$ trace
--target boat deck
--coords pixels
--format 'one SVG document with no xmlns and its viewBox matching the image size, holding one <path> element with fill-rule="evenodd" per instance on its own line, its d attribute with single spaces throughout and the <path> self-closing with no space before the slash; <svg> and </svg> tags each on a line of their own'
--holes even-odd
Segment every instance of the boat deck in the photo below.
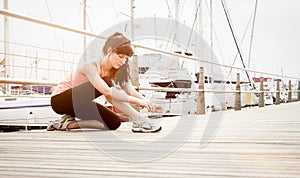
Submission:
<svg viewBox="0 0 300 178">
<path fill-rule="evenodd" d="M 277 105 L 273 105 L 262 108 L 255 107 L 251 108 L 245 108 L 241 111 L 233 111 L 219 112 L 197 116 L 186 116 L 165 118 L 159 121 L 163 128 L 161 132 L 152 134 L 138 133 L 131 132 L 129 123 L 123 123 L 117 131 L 77 130 L 66 132 L 48 132 L 44 130 L 37 130 L 0 133 L 0 177 L 93 177 L 220 177 L 300 177 L 300 102 Z"/>
</svg>

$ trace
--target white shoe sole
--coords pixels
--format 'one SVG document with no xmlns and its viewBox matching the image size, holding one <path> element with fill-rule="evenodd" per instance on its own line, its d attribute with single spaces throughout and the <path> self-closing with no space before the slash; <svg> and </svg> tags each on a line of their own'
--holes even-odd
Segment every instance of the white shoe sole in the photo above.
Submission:
<svg viewBox="0 0 300 178">
<path fill-rule="evenodd" d="M 142 128 L 138 127 L 140 128 L 132 128 L 132 132 L 137 133 L 153 133 L 158 132 L 163 129 L 161 128 L 163 127 L 159 126 L 151 129 Z"/>
</svg>

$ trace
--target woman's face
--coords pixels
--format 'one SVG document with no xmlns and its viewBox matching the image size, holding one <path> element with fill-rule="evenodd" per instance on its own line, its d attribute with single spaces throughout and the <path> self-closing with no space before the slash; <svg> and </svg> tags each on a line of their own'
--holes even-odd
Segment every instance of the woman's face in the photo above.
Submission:
<svg viewBox="0 0 300 178">
<path fill-rule="evenodd" d="M 118 54 L 114 52 L 112 54 L 111 52 L 110 59 L 109 57 L 111 63 L 113 67 L 113 68 L 118 69 L 128 61 L 129 56 L 128 56 L 124 54 Z"/>
</svg>

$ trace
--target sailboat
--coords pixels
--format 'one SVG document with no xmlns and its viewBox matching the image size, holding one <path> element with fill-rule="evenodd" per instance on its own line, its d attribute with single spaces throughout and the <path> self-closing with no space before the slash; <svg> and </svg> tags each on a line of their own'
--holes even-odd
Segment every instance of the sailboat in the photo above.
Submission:
<svg viewBox="0 0 300 178">
<path fill-rule="evenodd" d="M 187 41 L 180 41 L 185 39 L 180 39 L 178 34 L 182 33 L 187 32 L 186 34 L 190 33 L 190 28 L 184 25 L 180 25 L 177 20 L 166 21 L 160 18 L 148 18 L 152 23 L 144 22 L 145 18 L 141 19 L 134 19 L 135 25 L 141 27 L 139 30 L 135 30 L 135 37 L 143 36 L 147 36 L 151 35 L 156 37 L 163 33 L 162 37 L 170 36 L 170 32 L 174 26 L 171 25 L 165 28 L 159 24 L 165 24 L 171 23 L 176 26 L 178 31 L 172 34 L 177 37 L 172 41 L 176 43 L 187 44 Z M 193 74 L 190 76 L 186 75 L 187 71 L 183 67 L 179 67 L 166 71 L 159 71 L 166 74 L 163 75 L 168 75 L 169 79 L 170 79 L 169 83 L 176 87 L 181 88 L 181 87 L 186 88 L 191 88 L 194 81 L 190 79 Z M 123 23 L 118 24 L 116 27 L 118 29 L 111 28 L 103 32 L 103 36 L 107 36 L 113 31 L 120 31 L 120 26 L 124 29 L 123 33 L 127 34 L 127 36 L 130 36 L 134 28 L 132 29 L 128 28 L 132 22 L 132 18 L 130 21 Z M 205 46 L 200 49 L 205 52 L 199 52 L 200 50 L 195 49 L 190 51 L 194 51 L 194 56 L 201 58 L 208 58 L 208 54 L 204 54 L 208 51 L 208 45 L 203 45 Z M 2 109 L 11 109 L 8 107 L 8 103 L 11 104 L 11 108 L 15 107 L 19 99 L 4 99 L 3 102 L 7 102 L 7 104 L 3 104 L 4 108 Z M 196 43 L 193 39 L 198 35 L 194 32 L 190 34 L 191 43 L 191 46 Z M 167 98 L 175 98 L 175 96 L 179 92 L 167 92 Z M 31 92 L 35 90 L 26 90 L 25 93 L 26 95 L 30 94 L 28 99 L 33 100 L 34 96 Z M 157 26 L 161 26 L 154 31 L 144 30 L 146 29 L 150 29 L 149 27 L 153 26 L 154 23 Z M 162 85 L 162 81 L 152 81 L 151 85 Z M 33 108 L 39 106 L 44 106 L 44 104 L 40 105 L 29 105 Z M 7 37 L 4 43 L 6 46 L 9 40 Z M 177 8 L 177 12 L 176 16 L 178 17 L 178 6 Z M 7 25 L 4 31 L 8 31 Z M 162 30 L 166 30 L 166 32 L 162 32 Z M 8 61 L 5 56 L 6 63 Z M 151 70 L 146 73 L 149 74 Z M 35 70 L 33 67 L 31 70 Z M 169 87 L 169 84 L 165 85 Z M 34 103 L 32 100 L 30 103 Z M 9 1 L 4 1 L 7 3 Z M 6 23 L 9 21 L 5 21 Z M 37 70 L 36 73 L 37 76 Z"/>
<path fill-rule="evenodd" d="M 207 59 L 217 59 L 209 43 L 202 37 L 201 30 L 191 27 L 173 18 L 163 18 L 155 17 L 134 18 L 134 6 L 132 6 L 130 20 L 120 22 L 103 31 L 100 36 L 107 36 L 115 31 L 119 31 L 127 36 L 132 38 L 134 42 L 141 43 L 150 39 L 154 40 L 156 44 L 155 48 L 163 49 L 170 52 L 164 55 L 160 54 L 158 49 L 154 55 L 154 51 L 145 49 L 137 48 L 137 54 L 140 66 L 140 85 L 137 87 L 165 87 L 197 89 L 197 73 L 200 66 L 205 67 L 205 90 L 226 90 L 235 88 L 235 84 L 232 79 L 229 80 L 222 70 L 218 67 L 211 68 L 217 60 L 207 63 Z M 191 107 L 187 110 L 178 113 L 184 114 L 195 113 L 196 108 L 195 105 L 195 92 L 160 92 L 142 91 L 150 98 L 163 98 L 165 103 L 172 103 L 166 106 L 165 111 L 169 113 L 179 111 L 178 107 L 189 106 L 184 104 L 191 103 Z M 219 109 L 225 102 L 228 107 L 232 107 L 234 94 L 217 94 L 206 92 L 206 108 Z M 87 60 L 97 60 L 101 55 L 99 49 L 104 41 L 99 39 L 87 46 L 84 42 L 84 52 L 87 56 Z M 31 110 L 39 107 L 33 107 L 33 101 L 34 95 L 32 94 L 34 90 L 32 86 L 31 89 L 22 88 L 29 99 L 28 103 L 32 103 L 26 113 L 22 114 L 22 118 L 26 118 L 29 113 L 36 114 Z M 51 62 L 61 63 L 61 59 L 68 58 L 66 51 L 62 49 L 55 51 L 63 55 L 54 54 L 55 58 L 51 58 Z M 2 96 L 6 97 L 2 101 L 18 107 L 17 102 L 21 100 L 6 96 L 7 90 L 4 89 Z M 71 53 L 77 57 L 73 57 L 70 61 L 64 61 L 64 65 L 70 67 L 74 67 L 74 61 L 77 61 L 80 55 Z M 148 55 L 149 60 L 155 61 L 159 58 L 162 63 L 150 64 L 143 64 L 141 60 Z M 44 57 L 36 55 L 36 57 L 29 56 L 35 63 L 37 58 L 41 59 Z M 192 54 L 191 58 L 187 60 L 183 58 L 183 54 Z M 193 61 L 192 65 L 192 69 L 187 65 L 189 60 Z M 248 81 L 243 83 L 245 88 L 252 82 Z M 26 69 L 35 71 L 36 66 L 32 66 Z M 9 40 L 7 37 L 3 44 L 8 44 Z M 38 102 L 36 106 L 47 107 Z M 69 71 L 61 68 L 63 74 Z M 5 54 L 9 55 L 9 50 L 4 50 Z M 173 61 L 172 65 L 166 64 L 169 61 Z M 175 16 L 179 17 L 178 8 Z M 177 108 L 170 105 L 178 104 Z M 45 98 L 50 96 L 42 94 Z M 76 44 L 80 41 L 76 38 Z M 6 26 L 4 31 L 9 30 Z M 182 55 L 178 55 L 178 50 Z M 7 106 L 1 103 L 1 106 Z M 1 60 L 1 64 L 5 61 Z M 45 117 L 44 113 L 41 117 Z M 179 3 L 176 0 L 176 5 Z M 7 75 L 2 76 L 7 78 Z M 14 76 L 9 76 L 10 79 Z M 52 52 L 56 50 L 51 49 Z M 242 96 L 242 103 L 244 103 Z M 60 78 L 64 75 L 60 75 Z"/>
<path fill-rule="evenodd" d="M 154 88 L 179 89 L 196 89 L 194 78 L 190 74 L 187 68 L 182 68 L 178 60 L 166 55 L 160 54 L 145 54 L 140 56 L 139 57 L 139 87 Z M 195 92 L 171 91 L 161 91 L 159 92 L 150 90 L 140 90 L 140 92 L 155 103 L 163 106 L 163 115 L 174 115 L 195 114 L 197 111 L 197 107 L 195 107 L 197 103 L 197 95 Z"/>
</svg>

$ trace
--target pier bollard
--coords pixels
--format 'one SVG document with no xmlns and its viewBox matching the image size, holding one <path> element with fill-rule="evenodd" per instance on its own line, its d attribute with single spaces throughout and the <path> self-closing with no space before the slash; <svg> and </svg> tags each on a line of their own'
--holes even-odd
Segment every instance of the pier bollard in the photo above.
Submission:
<svg viewBox="0 0 300 178">
<path fill-rule="evenodd" d="M 298 81 L 298 101 L 300 101 L 300 81 Z"/>
<path fill-rule="evenodd" d="M 241 90 L 240 85 L 240 75 L 241 74 L 237 73 L 236 86 L 236 90 L 237 92 L 235 94 L 235 105 L 234 109 L 235 111 L 240 110 L 241 110 L 241 93 L 240 88 Z"/>
<path fill-rule="evenodd" d="M 139 72 L 138 65 L 138 59 L 137 55 L 134 55 L 131 64 L 130 62 L 131 67 L 130 65 L 130 70 L 132 81 L 132 85 L 138 88 L 139 86 L 139 80 L 138 76 Z M 140 111 L 140 109 L 138 105 L 132 105 L 132 106 L 135 110 Z M 138 89 L 137 90 L 138 92 Z"/>
<path fill-rule="evenodd" d="M 264 99 L 264 89 L 263 85 L 264 79 L 262 76 L 260 79 L 260 89 L 259 102 L 258 106 L 260 107 L 264 107 L 265 106 Z"/>
<path fill-rule="evenodd" d="M 288 89 L 289 87 L 288 94 L 288 102 L 292 102 L 292 91 L 291 80 L 289 80 L 289 84 Z"/>
<path fill-rule="evenodd" d="M 275 104 L 278 105 L 280 104 L 280 86 L 279 82 L 280 82 L 278 78 L 276 81 L 276 99 Z"/>
<path fill-rule="evenodd" d="M 200 67 L 199 78 L 199 89 L 203 91 L 198 92 L 198 103 L 197 114 L 200 115 L 205 114 L 205 100 L 204 85 L 204 68 L 202 67 Z"/>
</svg>

